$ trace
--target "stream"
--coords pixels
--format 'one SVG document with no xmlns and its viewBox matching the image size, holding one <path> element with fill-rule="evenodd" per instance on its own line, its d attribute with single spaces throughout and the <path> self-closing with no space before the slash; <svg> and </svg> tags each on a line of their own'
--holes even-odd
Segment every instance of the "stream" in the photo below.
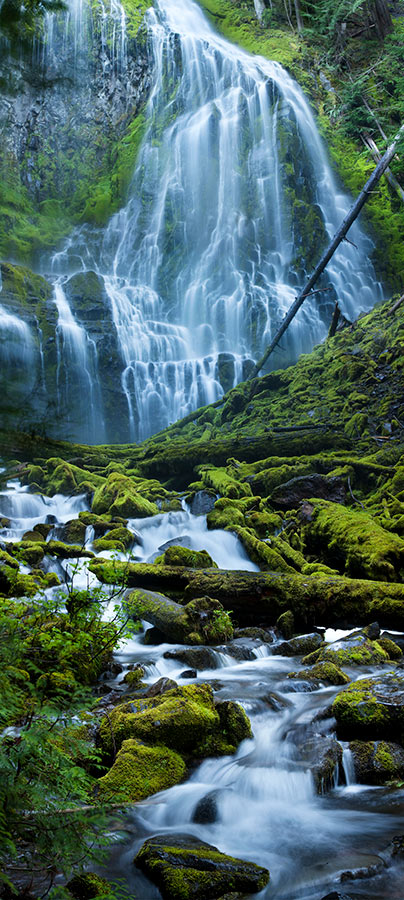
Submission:
<svg viewBox="0 0 404 900">
<path fill-rule="evenodd" d="M 115 659 L 123 671 L 106 686 L 123 692 L 122 678 L 126 670 L 139 662 L 146 670 L 145 681 L 150 685 L 165 675 L 181 684 L 210 682 L 217 698 L 235 700 L 243 705 L 252 723 L 253 739 L 244 741 L 234 756 L 206 759 L 191 770 L 188 780 L 133 806 L 111 825 L 114 838 L 108 861 L 99 871 L 112 881 L 119 881 L 132 897 L 153 900 L 162 895 L 133 865 L 133 859 L 146 837 L 168 831 L 192 834 L 228 853 L 267 867 L 271 877 L 268 887 L 256 897 L 292 900 L 320 900 L 331 891 L 339 889 L 349 897 L 377 900 L 403 900 L 402 866 L 391 863 L 385 851 L 393 836 L 404 831 L 404 796 L 398 789 L 356 784 L 349 751 L 344 749 L 343 761 L 331 790 L 317 795 L 308 762 L 301 750 L 305 742 L 313 738 L 320 743 L 328 739 L 334 722 L 324 717 L 313 722 L 314 717 L 328 706 L 340 687 L 317 688 L 301 680 L 288 681 L 285 676 L 301 666 L 300 659 L 271 655 L 274 645 L 243 637 L 232 643 L 245 658 L 235 660 L 231 644 L 215 654 L 216 668 L 198 672 L 197 678 L 188 679 L 181 676 L 187 666 L 163 655 L 175 646 L 144 644 L 144 632 L 131 637 L 116 652 Z M 205 515 L 195 516 L 185 506 L 182 511 L 129 521 L 128 527 L 139 536 L 134 549 L 135 561 L 151 560 L 167 541 L 185 543 L 193 549 L 206 549 L 221 567 L 256 570 L 235 536 L 221 531 L 207 531 Z M 0 546 L 19 539 L 25 531 L 46 520 L 55 526 L 48 537 L 56 536 L 58 527 L 88 507 L 84 496 L 49 498 L 31 494 L 15 480 L 0 492 L 0 516 L 10 517 L 10 526 L 0 531 Z M 348 671 L 352 678 L 360 678 L 376 669 L 362 667 Z M 61 562 L 69 579 L 77 560 Z M 326 629 L 325 640 L 335 640 L 340 633 Z M 87 581 L 85 568 L 73 577 Z M 90 548 L 93 535 L 88 528 L 86 542 Z"/>
</svg>

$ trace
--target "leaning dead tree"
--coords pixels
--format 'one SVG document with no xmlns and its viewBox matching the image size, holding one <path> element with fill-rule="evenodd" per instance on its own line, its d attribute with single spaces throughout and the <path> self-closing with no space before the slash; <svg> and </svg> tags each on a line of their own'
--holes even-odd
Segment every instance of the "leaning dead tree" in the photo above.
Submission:
<svg viewBox="0 0 404 900">
<path fill-rule="evenodd" d="M 395 154 L 400 137 L 404 134 L 404 123 L 376 167 L 336 233 L 333 239 L 321 258 L 316 268 L 290 308 L 277 332 L 261 358 L 257 363 L 249 376 L 250 379 L 256 377 L 276 347 L 279 341 L 305 300 L 310 294 L 319 277 L 326 267 L 339 245 L 345 238 L 348 231 L 368 199 L 373 189 L 389 165 Z"/>
</svg>

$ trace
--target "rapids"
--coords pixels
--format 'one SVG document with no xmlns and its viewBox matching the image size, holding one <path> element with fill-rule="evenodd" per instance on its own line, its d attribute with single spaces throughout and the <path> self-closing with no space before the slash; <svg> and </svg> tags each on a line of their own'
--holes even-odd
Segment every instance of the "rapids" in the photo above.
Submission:
<svg viewBox="0 0 404 900">
<path fill-rule="evenodd" d="M 332 719 L 312 724 L 316 714 L 327 707 L 338 688 L 324 688 L 312 691 L 307 683 L 286 681 L 287 672 L 299 668 L 299 660 L 271 655 L 271 645 L 242 639 L 251 652 L 249 660 L 237 661 L 223 648 L 216 654 L 217 668 L 198 672 L 197 679 L 188 680 L 180 677 L 186 665 L 163 656 L 173 645 L 145 645 L 142 634 L 130 638 L 115 654 L 123 672 L 108 683 L 113 690 L 122 690 L 119 683 L 128 667 L 139 662 L 146 668 L 145 682 L 151 684 L 164 675 L 178 680 L 180 684 L 210 682 L 219 699 L 232 699 L 241 702 L 252 722 L 253 740 L 244 741 L 234 756 L 206 760 L 191 770 L 187 781 L 137 804 L 110 825 L 114 835 L 110 857 L 100 872 L 142 900 L 158 900 L 160 893 L 133 865 L 133 858 L 146 837 L 161 832 L 187 832 L 217 846 L 220 850 L 268 866 L 272 877 L 268 886 L 259 896 L 268 900 L 317 900 L 338 887 L 342 872 L 362 872 L 362 877 L 342 883 L 341 891 L 358 900 L 402 900 L 402 869 L 398 865 L 385 867 L 383 853 L 392 837 L 404 830 L 404 799 L 401 792 L 390 788 L 357 785 L 349 751 L 344 745 L 343 764 L 329 793 L 317 795 L 311 773 L 299 750 L 307 735 L 331 733 Z M 187 510 L 129 522 L 129 528 L 136 533 L 140 542 L 135 548 L 138 559 L 150 559 L 167 540 L 187 538 L 194 549 L 207 549 L 219 564 L 231 568 L 253 569 L 236 537 L 219 531 L 208 533 L 204 516 L 195 517 Z M 0 492 L 0 516 L 10 517 L 10 525 L 0 533 L 3 544 L 20 538 L 24 531 L 47 518 L 56 528 L 88 507 L 84 496 L 49 498 L 31 494 L 15 480 Z M 203 825 L 195 810 L 206 797 L 209 813 Z M 74 563 L 63 561 L 68 577 L 78 578 Z M 332 640 L 341 634 L 327 629 L 326 640 Z M 363 877 L 368 866 L 376 872 L 372 877 Z M 91 546 L 92 534 L 89 527 L 86 540 Z M 358 677 L 358 671 L 350 670 L 351 677 Z"/>
</svg>

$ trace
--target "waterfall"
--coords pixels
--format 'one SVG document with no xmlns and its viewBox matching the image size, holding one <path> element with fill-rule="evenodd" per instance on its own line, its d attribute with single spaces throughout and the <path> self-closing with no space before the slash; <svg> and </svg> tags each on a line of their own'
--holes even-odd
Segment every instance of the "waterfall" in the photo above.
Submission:
<svg viewBox="0 0 404 900">
<path fill-rule="evenodd" d="M 57 394 L 57 416 L 64 416 L 64 424 L 70 439 L 80 439 L 84 431 L 89 441 L 102 441 L 104 434 L 104 424 L 98 378 L 97 353 L 95 343 L 88 336 L 85 331 L 75 320 L 61 284 L 59 280 L 55 285 L 54 301 L 58 312 L 58 322 L 56 330 L 57 356 L 56 382 Z"/>
<path fill-rule="evenodd" d="M 149 43 L 154 62 L 154 82 L 146 113 L 148 128 L 140 150 L 126 206 L 112 217 L 102 237 L 87 226 L 78 231 L 53 261 L 54 272 L 71 271 L 80 259 L 80 270 L 93 269 L 102 279 L 116 332 L 121 364 L 121 389 L 126 399 L 128 438 L 139 441 L 200 405 L 213 401 L 248 375 L 253 360 L 259 357 L 351 203 L 334 179 L 310 109 L 300 88 L 278 63 L 250 55 L 217 35 L 193 0 L 160 0 L 147 14 Z M 287 365 L 325 336 L 335 298 L 348 319 L 371 307 L 381 295 L 369 257 L 373 245 L 356 223 L 349 232 L 355 247 L 346 243 L 335 254 L 320 285 L 323 291 L 307 303 L 287 333 L 282 349 L 275 356 L 273 366 Z"/>
</svg>

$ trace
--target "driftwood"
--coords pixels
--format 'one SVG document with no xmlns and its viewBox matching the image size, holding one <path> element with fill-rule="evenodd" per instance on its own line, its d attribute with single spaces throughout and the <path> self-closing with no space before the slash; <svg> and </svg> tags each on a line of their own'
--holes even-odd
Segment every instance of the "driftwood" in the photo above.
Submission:
<svg viewBox="0 0 404 900">
<path fill-rule="evenodd" d="M 388 313 L 389 315 L 393 315 L 396 311 L 404 302 L 404 294 L 402 294 L 400 298 L 396 301 Z"/>
<path fill-rule="evenodd" d="M 290 308 L 275 336 L 250 374 L 249 379 L 256 377 L 277 345 L 306 298 L 311 292 L 320 275 L 324 270 L 353 223 L 366 203 L 372 190 L 388 167 L 395 154 L 398 142 L 404 131 L 404 123 L 399 130 L 395 138 L 381 159 L 337 231 L 329 246 L 322 256 L 310 278 Z"/>
</svg>

